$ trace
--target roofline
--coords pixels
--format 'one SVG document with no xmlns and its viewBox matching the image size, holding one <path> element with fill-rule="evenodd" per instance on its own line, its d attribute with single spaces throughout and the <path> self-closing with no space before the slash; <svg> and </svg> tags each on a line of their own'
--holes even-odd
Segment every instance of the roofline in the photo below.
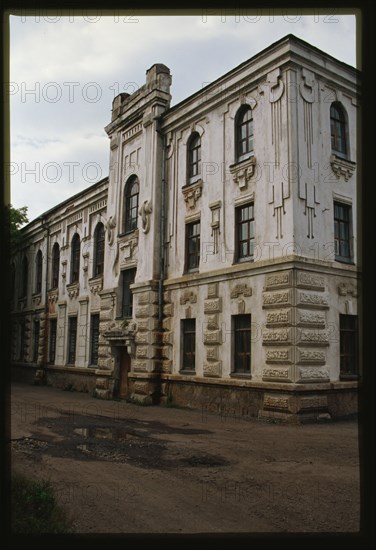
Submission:
<svg viewBox="0 0 376 550">
<path fill-rule="evenodd" d="M 361 73 L 361 71 L 327 53 L 319 48 L 305 41 L 290 33 L 286 35 L 277 41 L 271 44 L 262 50 L 230 70 L 213 81 L 206 86 L 195 92 L 175 105 L 165 111 L 162 115 L 162 119 L 166 117 L 173 112 L 203 92 L 207 91 L 210 87 L 215 85 L 223 79 L 229 76 L 268 51 L 283 43 L 291 40 L 301 44 L 323 55 L 337 63 L 354 72 L 358 77 Z"/>
<path fill-rule="evenodd" d="M 107 180 L 108 182 L 109 176 L 107 176 L 97 182 L 75 194 L 66 199 L 50 209 L 46 211 L 26 224 L 26 225 L 21 228 L 20 227 L 20 231 L 24 231 L 36 222 L 41 221 L 49 215 L 60 208 L 72 201 L 96 188 L 98 185 L 98 187 L 102 184 Z"/>
</svg>

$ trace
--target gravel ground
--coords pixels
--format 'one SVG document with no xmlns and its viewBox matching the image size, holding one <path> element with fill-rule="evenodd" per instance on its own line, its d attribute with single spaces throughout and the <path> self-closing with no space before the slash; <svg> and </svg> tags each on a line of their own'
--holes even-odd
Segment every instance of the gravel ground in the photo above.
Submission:
<svg viewBox="0 0 376 550">
<path fill-rule="evenodd" d="M 40 479 L 48 479 L 53 483 L 59 502 L 64 506 L 77 533 L 171 533 L 175 534 L 218 533 L 355 533 L 359 530 L 359 472 L 357 421 L 325 422 L 300 426 L 214 415 L 185 409 L 161 407 L 143 407 L 123 402 L 98 400 L 87 394 L 61 391 L 53 388 L 13 384 L 11 398 L 11 426 L 12 470 Z"/>
</svg>

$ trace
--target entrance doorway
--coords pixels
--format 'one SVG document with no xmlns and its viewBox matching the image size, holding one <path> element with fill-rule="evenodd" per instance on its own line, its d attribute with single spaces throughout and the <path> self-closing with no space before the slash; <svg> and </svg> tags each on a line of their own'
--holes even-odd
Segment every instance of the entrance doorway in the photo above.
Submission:
<svg viewBox="0 0 376 550">
<path fill-rule="evenodd" d="M 121 347 L 119 350 L 119 377 L 118 386 L 119 390 L 118 391 L 120 399 L 125 399 L 127 394 L 128 386 L 128 374 L 130 370 L 131 363 L 131 359 L 126 347 Z"/>
</svg>

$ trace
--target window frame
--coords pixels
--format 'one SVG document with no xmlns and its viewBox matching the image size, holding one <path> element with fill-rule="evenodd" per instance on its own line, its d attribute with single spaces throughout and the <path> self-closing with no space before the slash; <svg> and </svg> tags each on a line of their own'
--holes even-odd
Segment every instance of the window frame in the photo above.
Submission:
<svg viewBox="0 0 376 550">
<path fill-rule="evenodd" d="M 57 331 L 57 319 L 50 319 L 49 322 L 49 341 L 48 360 L 49 364 L 54 364 L 55 362 L 56 357 Z M 52 327 L 54 327 L 53 331 Z M 53 337 L 54 334 L 54 339 Z"/>
<path fill-rule="evenodd" d="M 121 293 L 122 291 L 121 300 L 121 305 L 120 318 L 125 319 L 131 319 L 133 316 L 133 293 L 130 287 L 135 281 L 136 272 L 136 268 L 134 266 L 133 268 L 125 269 L 121 271 L 121 278 L 122 276 L 121 285 Z M 126 296 L 129 298 L 126 300 Z M 125 278 L 128 277 L 128 279 Z"/>
<path fill-rule="evenodd" d="M 54 289 L 58 288 L 59 284 L 60 260 L 60 248 L 59 243 L 55 242 L 52 248 L 52 252 L 51 257 L 52 257 L 51 266 L 51 290 Z"/>
<path fill-rule="evenodd" d="M 187 184 L 193 184 L 201 178 L 201 137 L 198 132 L 193 132 L 188 140 L 187 149 Z"/>
<path fill-rule="evenodd" d="M 247 248 L 249 252 L 252 250 L 254 251 L 255 241 L 255 227 L 254 206 L 254 202 L 253 201 L 243 204 L 239 205 L 235 207 L 235 263 L 254 262 L 254 252 L 249 255 L 241 255 L 242 244 L 247 242 Z M 240 220 L 241 212 L 248 208 L 252 209 L 251 217 L 244 220 Z M 247 223 L 247 239 L 240 239 L 241 233 L 240 228 Z M 249 236 L 253 234 L 253 237 Z"/>
<path fill-rule="evenodd" d="M 340 362 L 340 379 L 357 379 L 359 375 L 359 324 L 357 315 L 341 314 L 339 316 L 340 348 L 339 352 Z M 351 321 L 354 323 L 354 327 L 344 327 L 345 321 Z M 354 352 L 352 353 L 342 351 L 344 347 L 348 348 L 353 346 Z M 349 359 L 353 361 L 353 365 L 348 368 L 344 368 L 345 364 L 348 365 Z M 350 338 L 353 338 L 353 342 L 349 344 Z"/>
<path fill-rule="evenodd" d="M 136 175 L 132 175 L 127 181 L 124 188 L 124 194 L 123 201 L 124 199 L 123 210 L 123 224 L 124 234 L 128 234 L 133 232 L 137 230 L 138 226 L 138 217 L 139 199 L 140 185 L 138 177 Z M 135 185 L 137 185 L 137 193 L 131 193 Z M 132 200 L 135 196 L 136 198 L 135 205 Z"/>
<path fill-rule="evenodd" d="M 28 289 L 29 267 L 29 263 L 27 258 L 26 255 L 23 256 L 21 267 L 21 277 L 20 294 L 20 298 L 22 299 L 26 299 L 28 294 Z"/>
<path fill-rule="evenodd" d="M 70 284 L 77 283 L 79 282 L 80 274 L 80 264 L 81 244 L 80 237 L 77 232 L 72 236 L 71 247 L 71 257 Z"/>
<path fill-rule="evenodd" d="M 181 367 L 180 372 L 187 374 L 196 374 L 196 318 L 188 318 L 186 319 L 181 319 Z M 189 352 L 185 351 L 188 346 L 189 348 Z"/>
<path fill-rule="evenodd" d="M 333 204 L 334 237 L 334 247 L 335 261 L 343 263 L 353 263 L 353 251 L 352 242 L 353 238 L 352 231 L 352 205 L 335 200 L 334 199 Z M 336 217 L 336 207 L 343 209 L 348 214 L 348 219 Z M 345 224 L 347 236 L 346 239 L 341 238 L 341 223 Z M 341 243 L 347 243 L 348 251 L 348 256 L 341 254 L 344 245 L 341 245 Z M 336 236 L 337 233 L 338 239 Z"/>
<path fill-rule="evenodd" d="M 252 318 L 251 314 L 240 314 L 232 316 L 233 349 L 232 356 L 232 375 L 249 376 L 251 375 L 252 357 L 252 337 L 251 333 L 252 329 Z M 249 352 L 245 345 L 245 352 L 243 349 L 238 350 L 238 334 L 243 333 L 242 338 L 243 345 L 245 342 L 244 338 L 248 335 L 249 341 Z M 240 368 L 238 366 L 239 355 L 243 355 L 242 363 L 244 367 Z M 237 326 L 247 320 L 247 326 Z"/>
<path fill-rule="evenodd" d="M 202 220 L 198 219 L 185 224 L 185 263 L 184 272 L 187 273 L 194 272 L 199 270 L 200 263 L 201 243 L 201 221 Z M 195 246 L 196 250 L 194 252 L 190 252 L 190 243 L 196 242 Z M 195 258 L 194 266 L 190 266 L 190 258 Z M 194 228 L 198 226 L 198 233 L 194 234 Z M 191 232 L 192 230 L 192 234 L 188 234 Z"/>
<path fill-rule="evenodd" d="M 39 351 L 40 331 L 40 319 L 35 319 L 33 325 L 33 363 L 37 363 L 38 359 Z"/>
<path fill-rule="evenodd" d="M 104 226 L 102 222 L 98 222 L 95 229 L 94 236 L 94 258 L 93 273 L 93 277 L 98 277 L 103 275 L 104 271 L 105 242 L 105 230 Z"/>
<path fill-rule="evenodd" d="M 98 366 L 99 337 L 100 333 L 99 329 L 100 325 L 100 317 L 99 313 L 91 315 L 90 324 L 90 365 Z M 96 339 L 94 338 L 96 333 Z"/>
<path fill-rule="evenodd" d="M 43 271 L 43 258 L 42 251 L 39 249 L 36 255 L 35 260 L 35 293 L 39 295 L 42 291 Z"/>
<path fill-rule="evenodd" d="M 68 341 L 67 364 L 70 365 L 75 365 L 76 360 L 77 344 L 77 338 L 78 320 L 77 316 L 69 316 L 68 319 Z M 74 334 L 72 329 L 74 324 Z"/>
<path fill-rule="evenodd" d="M 241 162 L 250 158 L 254 155 L 254 136 L 253 113 L 251 107 L 242 105 L 238 111 L 235 118 L 235 158 L 237 163 Z M 242 145 L 245 141 L 247 144 L 246 150 L 244 153 L 242 150 Z M 242 130 L 244 126 L 246 130 L 246 136 L 244 139 L 242 136 Z M 250 114 L 250 119 L 246 120 L 243 119 Z M 251 144 L 251 148 L 248 148 L 250 142 Z"/>
<path fill-rule="evenodd" d="M 332 153 L 339 158 L 348 160 L 349 156 L 348 127 L 348 119 L 346 110 L 340 102 L 333 102 L 330 106 L 330 125 L 331 147 Z M 335 110 L 335 116 L 333 113 Z M 339 143 L 339 149 L 337 146 Z"/>
<path fill-rule="evenodd" d="M 23 361 L 25 360 L 26 350 L 26 324 L 25 319 L 22 319 L 20 323 L 20 340 L 19 357 L 19 361 Z"/>
</svg>

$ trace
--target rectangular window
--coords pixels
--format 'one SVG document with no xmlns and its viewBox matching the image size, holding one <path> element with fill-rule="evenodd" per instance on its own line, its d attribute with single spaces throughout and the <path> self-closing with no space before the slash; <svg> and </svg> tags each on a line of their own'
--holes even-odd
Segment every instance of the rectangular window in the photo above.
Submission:
<svg viewBox="0 0 376 550">
<path fill-rule="evenodd" d="M 249 374 L 251 365 L 251 315 L 237 315 L 233 317 L 234 345 L 234 373 L 240 373 Z"/>
<path fill-rule="evenodd" d="M 182 359 L 182 370 L 191 372 L 195 371 L 195 359 L 196 337 L 196 319 L 183 319 L 182 322 L 182 344 L 183 348 Z"/>
<path fill-rule="evenodd" d="M 35 320 L 34 323 L 33 345 L 33 362 L 36 363 L 38 359 L 39 345 L 40 328 L 40 324 L 39 320 Z"/>
<path fill-rule="evenodd" d="M 57 327 L 57 319 L 51 319 L 49 323 L 49 363 L 53 365 L 55 361 L 56 349 Z"/>
<path fill-rule="evenodd" d="M 252 202 L 251 204 L 243 205 L 237 208 L 236 209 L 236 254 L 238 262 L 253 260 L 254 252 L 254 206 Z"/>
<path fill-rule="evenodd" d="M 334 202 L 334 228 L 335 250 L 335 260 L 343 262 L 351 262 L 351 206 Z"/>
<path fill-rule="evenodd" d="M 122 299 L 121 318 L 132 318 L 133 310 L 133 294 L 129 286 L 134 283 L 136 273 L 136 269 L 130 269 L 122 272 Z"/>
<path fill-rule="evenodd" d="M 199 268 L 200 256 L 200 221 L 196 221 L 186 225 L 186 260 L 185 271 L 197 270 Z"/>
<path fill-rule="evenodd" d="M 340 315 L 340 378 L 353 377 L 358 375 L 358 319 L 356 315 Z"/>
<path fill-rule="evenodd" d="M 75 364 L 76 354 L 77 331 L 77 317 L 69 317 L 68 330 L 68 364 Z"/>
<path fill-rule="evenodd" d="M 90 365 L 98 365 L 98 356 L 99 334 L 99 314 L 91 315 L 91 327 L 90 350 Z"/>
<path fill-rule="evenodd" d="M 19 360 L 22 361 L 25 359 L 26 337 L 26 326 L 25 321 L 21 321 L 20 326 L 20 341 L 19 356 Z"/>
</svg>

